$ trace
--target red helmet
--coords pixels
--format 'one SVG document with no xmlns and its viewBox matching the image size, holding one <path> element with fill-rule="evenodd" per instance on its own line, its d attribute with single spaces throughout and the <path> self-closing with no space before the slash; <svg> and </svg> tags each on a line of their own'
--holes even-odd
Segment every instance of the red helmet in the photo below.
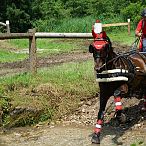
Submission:
<svg viewBox="0 0 146 146">
<path fill-rule="evenodd" d="M 96 20 L 96 23 L 100 23 L 100 20 Z"/>
</svg>

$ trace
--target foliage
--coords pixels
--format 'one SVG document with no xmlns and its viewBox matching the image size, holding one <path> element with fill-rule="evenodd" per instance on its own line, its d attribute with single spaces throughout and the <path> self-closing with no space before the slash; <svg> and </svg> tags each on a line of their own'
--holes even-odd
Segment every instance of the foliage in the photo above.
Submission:
<svg viewBox="0 0 146 146">
<path fill-rule="evenodd" d="M 70 12 L 70 15 L 73 17 L 82 17 L 87 15 L 89 13 L 87 13 L 89 9 L 88 5 L 89 1 L 90 0 L 69 0 L 65 2 L 64 0 L 65 8 L 69 8 Z"/>
<path fill-rule="evenodd" d="M 63 0 L 28 0 L 30 1 L 22 0 L 1 0 L 0 3 L 0 7 L 1 11 L 0 16 L 0 20 L 1 22 L 5 22 L 6 20 L 10 20 L 10 24 L 11 32 L 25 32 L 29 29 L 36 26 L 38 31 L 51 31 L 62 23 L 62 20 L 66 21 L 66 20 L 74 18 L 79 18 L 81 19 L 87 17 L 98 18 L 102 18 L 102 20 L 106 21 L 106 19 L 111 19 L 116 16 L 120 18 L 124 21 L 128 18 L 130 18 L 133 22 L 136 26 L 136 24 L 140 18 L 140 14 L 141 10 L 145 7 L 146 1 L 144 0 L 117 0 L 119 1 L 111 0 L 97 0 L 67 0 L 69 1 Z"/>
<path fill-rule="evenodd" d="M 121 10 L 121 13 L 124 18 L 125 19 L 130 18 L 132 22 L 134 22 L 136 25 L 141 18 L 141 12 L 143 8 L 143 7 L 140 2 L 136 2 L 138 3 L 131 3 L 126 7 Z"/>
<path fill-rule="evenodd" d="M 13 32 L 22 32 L 27 30 L 29 30 L 27 29 L 31 27 L 31 20 L 30 20 L 31 18 L 30 13 L 29 11 L 31 10 L 30 6 L 31 2 L 30 4 L 31 1 L 19 0 L 17 0 L 13 2 L 13 0 L 9 0 L 11 1 L 7 1 L 8 5 L 6 8 L 6 19 L 8 19 L 10 21 L 11 29 Z"/>
</svg>

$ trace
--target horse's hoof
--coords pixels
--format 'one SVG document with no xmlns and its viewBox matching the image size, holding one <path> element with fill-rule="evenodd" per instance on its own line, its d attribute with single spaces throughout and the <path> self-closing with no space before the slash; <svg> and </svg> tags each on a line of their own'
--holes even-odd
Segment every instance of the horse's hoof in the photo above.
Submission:
<svg viewBox="0 0 146 146">
<path fill-rule="evenodd" d="M 120 116 L 117 116 L 118 121 L 121 123 L 125 123 L 126 121 L 126 115 L 122 113 L 121 114 Z"/>
<path fill-rule="evenodd" d="M 100 135 L 101 134 L 98 134 L 94 133 L 92 137 L 91 142 L 95 144 L 100 144 L 100 137 L 99 139 Z"/>
</svg>

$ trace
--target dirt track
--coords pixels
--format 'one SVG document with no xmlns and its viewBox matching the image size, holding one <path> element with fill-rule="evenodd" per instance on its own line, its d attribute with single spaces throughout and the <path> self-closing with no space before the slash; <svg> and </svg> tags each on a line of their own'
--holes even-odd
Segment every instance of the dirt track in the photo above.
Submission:
<svg viewBox="0 0 146 146">
<path fill-rule="evenodd" d="M 98 109 L 98 98 L 89 101 L 81 106 L 73 115 L 69 116 L 65 116 L 62 120 L 55 123 L 51 123 L 50 125 L 40 123 L 33 127 L 17 128 L 9 130 L 11 131 L 6 131 L 0 135 L 0 146 L 38 146 L 93 146 L 90 141 L 91 140 L 92 132 L 94 125 Z M 111 117 L 113 117 L 113 112 L 111 109 L 114 109 L 112 104 L 112 97 L 109 102 L 107 107 L 112 107 L 106 113 L 105 124 L 102 131 L 101 138 L 101 146 L 115 146 L 119 145 L 126 146 L 131 146 L 131 144 L 136 144 L 136 146 L 146 146 L 146 115 L 140 113 L 141 104 L 138 99 L 135 98 L 123 100 L 124 107 L 129 107 L 126 111 L 127 117 L 129 119 L 126 124 L 120 125 L 115 125 L 115 122 L 112 123 Z"/>
<path fill-rule="evenodd" d="M 37 67 L 40 68 L 47 67 L 55 65 L 58 65 L 62 63 L 70 62 L 75 61 L 73 62 L 78 61 L 78 62 L 80 61 L 89 60 L 87 59 L 92 59 L 92 55 L 88 53 L 76 52 L 68 54 L 63 53 L 65 54 L 63 54 L 56 55 L 49 57 L 51 56 L 48 56 L 44 58 L 38 58 L 37 61 Z M 22 61 L 9 63 L 0 63 L 0 76 L 2 76 L 12 74 L 23 72 L 27 71 L 29 66 L 28 60 L 26 60 Z"/>
</svg>

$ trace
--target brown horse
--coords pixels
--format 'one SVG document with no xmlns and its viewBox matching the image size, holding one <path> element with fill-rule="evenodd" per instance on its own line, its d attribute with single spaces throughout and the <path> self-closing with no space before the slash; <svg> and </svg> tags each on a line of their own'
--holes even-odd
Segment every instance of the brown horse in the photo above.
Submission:
<svg viewBox="0 0 146 146">
<path fill-rule="evenodd" d="M 89 52 L 94 54 L 93 55 L 93 56 L 95 64 L 94 70 L 95 68 L 96 78 L 99 83 L 100 93 L 100 106 L 98 114 L 96 126 L 94 130 L 94 133 L 91 140 L 93 144 L 94 143 L 99 144 L 100 142 L 100 138 L 101 128 L 103 124 L 104 114 L 104 113 L 108 99 L 112 96 L 114 96 L 115 106 L 115 113 L 116 117 L 120 122 L 124 122 L 125 118 L 124 114 L 122 112 L 122 107 L 121 98 L 130 96 L 135 93 L 142 96 L 146 98 L 146 57 L 142 54 L 138 52 L 134 51 L 124 53 L 120 54 L 116 54 L 113 50 L 113 48 L 107 45 L 105 45 L 101 48 L 99 49 L 94 46 L 96 45 L 90 45 L 89 48 Z M 146 107 L 146 102 L 145 104 L 145 109 Z"/>
</svg>

